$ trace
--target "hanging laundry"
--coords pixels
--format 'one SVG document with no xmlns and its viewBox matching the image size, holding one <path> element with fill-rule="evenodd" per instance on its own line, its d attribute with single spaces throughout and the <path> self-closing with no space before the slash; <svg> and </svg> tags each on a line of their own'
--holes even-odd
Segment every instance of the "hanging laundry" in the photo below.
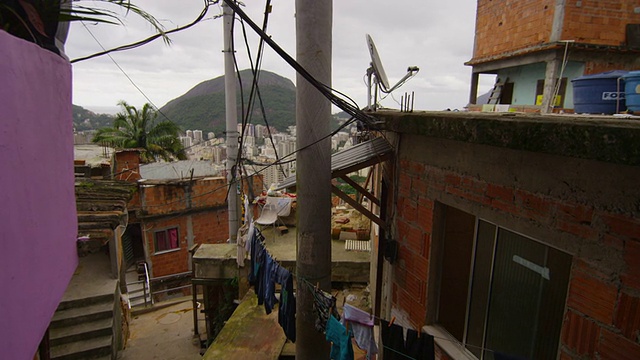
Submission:
<svg viewBox="0 0 640 360">
<path fill-rule="evenodd" d="M 237 246 L 237 259 L 236 257 L 238 267 L 245 267 L 246 249 L 246 244 L 248 241 L 250 236 L 248 232 L 249 228 L 249 224 L 245 224 L 238 229 L 236 242 Z"/>
<path fill-rule="evenodd" d="M 273 259 L 269 253 L 265 251 L 266 253 L 264 259 L 264 268 L 262 272 L 263 282 L 263 287 L 262 289 L 263 293 L 264 305 L 266 314 L 270 314 L 277 300 L 275 296 L 275 273 L 274 271 L 276 266 L 280 267 Z"/>
<path fill-rule="evenodd" d="M 354 360 L 354 354 L 351 339 L 351 332 L 346 329 L 334 316 L 330 315 L 326 325 L 326 340 L 332 342 L 330 357 L 333 360 Z"/>
<path fill-rule="evenodd" d="M 251 267 L 249 273 L 249 281 L 250 285 L 256 286 L 256 294 L 258 294 L 257 287 L 259 276 L 258 278 L 260 260 L 259 257 L 260 252 L 264 249 L 263 240 L 264 242 L 264 238 L 259 229 L 254 227 L 253 235 L 251 239 L 251 250 L 250 248 L 251 263 L 250 261 Z"/>
<path fill-rule="evenodd" d="M 316 317 L 315 327 L 318 332 L 325 333 L 326 328 L 326 324 L 329 318 L 329 311 L 336 319 L 340 319 L 340 316 L 336 309 L 336 298 L 330 294 L 327 293 L 319 289 L 312 287 L 310 291 L 312 291 L 314 299 L 313 308 L 316 313 Z"/>
<path fill-rule="evenodd" d="M 258 305 L 264 305 L 265 283 L 264 268 L 266 264 L 266 258 L 268 254 L 262 243 L 258 243 L 257 246 L 258 250 L 256 256 L 256 264 L 254 274 L 256 278 L 255 281 L 255 290 L 257 297 L 258 301 Z"/>
<path fill-rule="evenodd" d="M 364 311 L 349 304 L 345 304 L 343 307 L 343 318 L 340 322 L 346 326 L 347 322 L 350 326 L 355 340 L 358 347 L 367 352 L 367 359 L 371 358 L 371 355 L 379 353 L 374 337 L 373 328 L 374 324 L 372 315 Z"/>
<path fill-rule="evenodd" d="M 287 338 L 294 343 L 296 339 L 296 329 L 295 325 L 296 321 L 295 317 L 296 311 L 296 302 L 294 294 L 293 279 L 293 275 L 286 269 L 281 266 L 278 266 L 275 275 L 275 281 L 281 285 L 280 302 L 278 310 L 278 322 L 283 329 Z"/>
<path fill-rule="evenodd" d="M 380 330 L 381 328 L 381 337 L 383 348 L 383 359 L 388 360 L 407 360 L 406 354 L 405 343 L 403 333 L 403 328 L 395 324 L 390 324 L 385 320 L 381 320 Z"/>
<path fill-rule="evenodd" d="M 409 357 L 418 360 L 431 360 L 435 359 L 434 350 L 434 338 L 430 335 L 423 332 L 418 337 L 418 332 L 412 329 L 407 329 L 407 336 L 405 344 L 406 353 L 405 354 Z"/>
</svg>

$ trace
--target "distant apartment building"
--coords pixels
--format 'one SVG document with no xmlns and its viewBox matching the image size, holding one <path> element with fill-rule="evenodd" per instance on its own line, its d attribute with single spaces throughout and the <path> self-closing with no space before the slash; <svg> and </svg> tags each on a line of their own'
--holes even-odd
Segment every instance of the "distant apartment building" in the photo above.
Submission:
<svg viewBox="0 0 640 360">
<path fill-rule="evenodd" d="M 469 104 L 476 104 L 480 74 L 495 75 L 497 80 L 489 101 L 493 104 L 508 104 L 517 110 L 530 111 L 548 111 L 554 107 L 558 109 L 574 109 L 572 80 L 583 75 L 594 74 L 612 70 L 634 70 L 640 68 L 640 12 L 637 2 L 622 0 L 590 1 L 512 0 L 478 0 L 477 5 L 476 30 L 473 58 L 465 64 L 472 67 L 472 78 Z"/>
<path fill-rule="evenodd" d="M 264 181 L 264 187 L 268 189 L 272 184 L 278 184 L 282 182 L 285 178 L 287 174 L 284 171 L 280 166 L 269 166 L 262 172 Z"/>
<path fill-rule="evenodd" d="M 193 139 L 195 144 L 199 144 L 203 142 L 203 134 L 202 130 L 194 130 L 193 133 Z"/>
<path fill-rule="evenodd" d="M 180 140 L 182 144 L 185 149 L 191 148 L 193 144 L 193 140 L 192 137 L 186 136 L 182 137 L 181 135 Z"/>
</svg>

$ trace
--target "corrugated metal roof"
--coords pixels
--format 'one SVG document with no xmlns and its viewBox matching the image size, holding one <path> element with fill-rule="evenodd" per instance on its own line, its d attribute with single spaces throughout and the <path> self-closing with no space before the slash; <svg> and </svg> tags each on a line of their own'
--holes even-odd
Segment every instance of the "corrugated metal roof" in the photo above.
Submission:
<svg viewBox="0 0 640 360">
<path fill-rule="evenodd" d="M 366 141 L 336 153 L 332 155 L 331 162 L 332 178 L 347 174 L 383 161 L 390 152 L 394 149 L 384 137 L 378 137 L 371 140 Z M 285 178 L 282 182 L 278 184 L 277 189 L 292 188 L 296 183 L 296 175 Z"/>
</svg>

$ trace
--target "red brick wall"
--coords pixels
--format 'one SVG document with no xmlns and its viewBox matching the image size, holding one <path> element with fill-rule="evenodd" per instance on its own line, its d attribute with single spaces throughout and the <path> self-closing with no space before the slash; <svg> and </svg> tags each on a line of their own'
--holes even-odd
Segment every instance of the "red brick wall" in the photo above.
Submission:
<svg viewBox="0 0 640 360">
<path fill-rule="evenodd" d="M 489 207 L 495 211 L 553 231 L 558 234 L 564 234 L 579 241 L 595 242 L 602 252 L 622 253 L 623 270 L 618 272 L 603 268 L 596 263 L 591 263 L 582 258 L 580 253 L 574 255 L 561 339 L 562 359 L 578 358 L 582 355 L 600 354 L 600 359 L 640 359 L 640 220 L 611 209 L 601 209 L 588 205 L 572 202 L 543 194 L 490 183 L 475 177 L 405 159 L 399 161 L 398 178 L 397 212 L 395 218 L 396 238 L 399 242 L 399 252 L 392 285 L 392 299 L 394 306 L 406 312 L 415 326 L 421 326 L 426 318 L 428 281 L 431 281 L 429 269 L 431 238 L 434 228 L 433 220 L 434 202 L 433 194 L 445 194 L 476 206 Z"/>
<path fill-rule="evenodd" d="M 489 58 L 549 42 L 551 34 L 555 9 L 556 0 L 479 0 L 477 7 L 474 59 Z M 635 13 L 633 9 L 639 5 L 633 1 L 615 0 L 596 1 L 592 0 L 567 1 L 565 5 L 565 14 L 562 29 L 561 40 L 573 40 L 577 42 L 598 45 L 620 46 L 626 44 L 626 24 L 640 23 L 640 14 Z M 599 72 L 595 71 L 586 74 Z"/>
<path fill-rule="evenodd" d="M 187 241 L 187 217 L 179 217 L 177 218 L 171 218 L 163 220 L 148 221 L 143 223 L 143 229 L 146 235 L 148 249 L 152 267 L 152 277 L 156 277 L 174 274 L 188 271 L 188 259 L 189 255 Z M 154 239 L 154 232 L 160 230 L 173 227 L 178 227 L 179 243 L 179 250 L 170 251 L 165 253 L 155 254 Z"/>
<path fill-rule="evenodd" d="M 552 29 L 555 0 L 478 0 L 476 20 L 476 29 L 474 55 L 474 59 L 490 57 L 509 52 L 548 42 Z"/>
<path fill-rule="evenodd" d="M 115 179 L 128 181 L 135 182 L 141 178 L 140 173 L 140 152 L 136 150 L 123 150 L 115 153 L 115 167 L 114 171 Z"/>
<path fill-rule="evenodd" d="M 225 178 L 203 179 L 181 185 L 170 185 L 166 184 L 147 187 L 140 187 L 139 191 L 143 192 L 144 201 L 142 226 L 146 233 L 147 247 L 152 265 L 153 277 L 175 274 L 188 271 L 188 245 L 187 241 L 188 229 L 188 218 L 191 217 L 191 227 L 194 238 L 194 244 L 206 244 L 225 243 L 228 237 L 228 212 L 226 206 L 226 198 L 227 190 Z M 155 254 L 153 233 L 157 230 L 175 226 L 179 227 L 180 245 L 179 250 L 159 254 Z M 255 189 L 261 183 L 261 179 L 257 175 L 253 180 Z M 191 207 L 187 206 L 189 196 L 191 200 Z"/>
<path fill-rule="evenodd" d="M 584 0 L 582 1 L 567 1 L 565 7 L 565 15 L 563 28 L 562 39 L 573 40 L 577 42 L 601 45 L 607 45 L 618 46 L 625 45 L 626 41 L 626 24 L 640 23 L 640 14 L 634 13 L 634 8 L 638 6 L 638 2 L 619 0 Z"/>
</svg>

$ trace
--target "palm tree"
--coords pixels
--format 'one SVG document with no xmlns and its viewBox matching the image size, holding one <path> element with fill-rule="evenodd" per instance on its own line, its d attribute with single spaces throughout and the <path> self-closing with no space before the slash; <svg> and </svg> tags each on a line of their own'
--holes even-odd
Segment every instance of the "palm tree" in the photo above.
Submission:
<svg viewBox="0 0 640 360">
<path fill-rule="evenodd" d="M 143 161 L 152 162 L 160 158 L 166 161 L 170 161 L 174 159 L 185 160 L 186 156 L 184 149 L 178 137 L 179 129 L 176 124 L 168 120 L 156 122 L 158 114 L 148 102 L 139 110 L 124 101 L 118 102 L 123 111 L 117 114 L 112 127 L 99 129 L 93 138 L 92 142 L 123 148 L 142 148 L 146 150 L 142 156 Z"/>
</svg>

